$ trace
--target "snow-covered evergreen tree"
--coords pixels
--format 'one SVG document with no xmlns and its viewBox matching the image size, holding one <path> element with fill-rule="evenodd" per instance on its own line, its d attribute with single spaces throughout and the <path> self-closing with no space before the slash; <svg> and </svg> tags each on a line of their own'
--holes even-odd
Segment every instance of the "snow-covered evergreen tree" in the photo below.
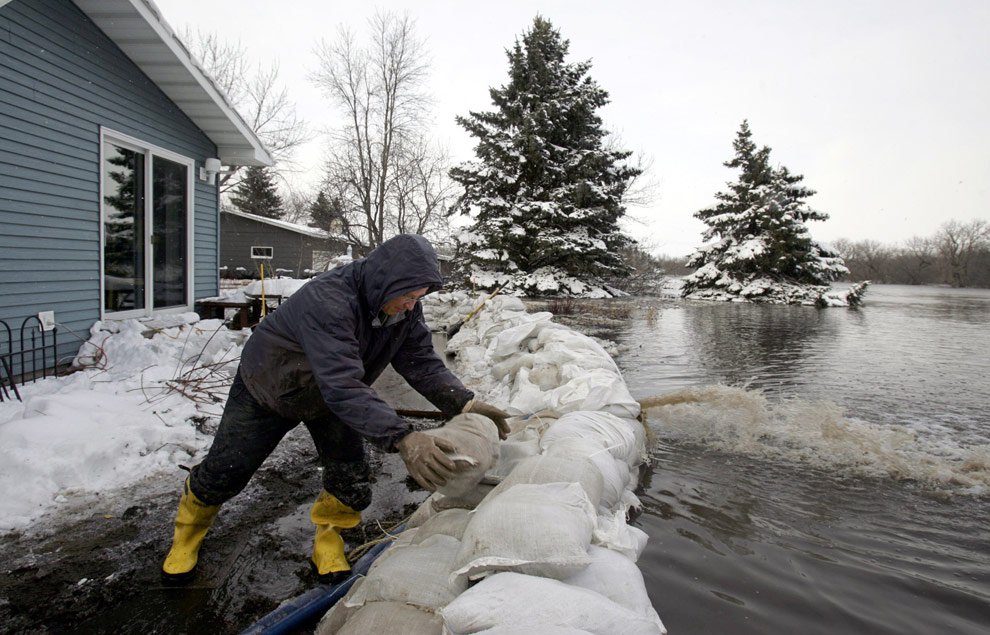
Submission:
<svg viewBox="0 0 990 635">
<path fill-rule="evenodd" d="M 681 295 L 698 299 L 744 300 L 795 303 L 816 303 L 827 287 L 822 286 L 848 272 L 839 255 L 812 240 L 805 222 L 826 220 L 828 215 L 810 208 L 805 200 L 815 193 L 802 184 L 803 176 L 791 174 L 786 167 L 772 167 L 769 160 L 770 147 L 756 147 L 747 121 L 743 121 L 734 144 L 735 156 L 723 165 L 740 171 L 738 179 L 728 185 L 728 191 L 716 193 L 718 203 L 713 207 L 697 211 L 694 216 L 709 225 L 704 234 L 705 244 L 692 255 L 687 264 L 698 269 L 685 278 Z"/>
<path fill-rule="evenodd" d="M 456 120 L 477 140 L 476 159 L 451 169 L 451 177 L 464 187 L 464 194 L 454 211 L 468 215 L 472 224 L 458 236 L 466 275 L 474 285 L 490 289 L 508 281 L 508 289 L 535 295 L 606 295 L 598 281 L 628 273 L 620 251 L 632 241 L 619 230 L 618 221 L 625 213 L 622 195 L 639 170 L 623 163 L 632 153 L 608 148 L 598 109 L 608 103 L 608 93 L 589 77 L 590 62 L 568 63 L 565 59 L 570 45 L 550 23 L 540 16 L 508 53 L 509 82 L 489 91 L 495 111 L 473 112 Z"/>
<path fill-rule="evenodd" d="M 268 218 L 278 219 L 283 216 L 283 201 L 279 195 L 271 172 L 267 167 L 259 166 L 252 166 L 247 169 L 243 178 L 234 189 L 230 199 L 231 204 L 240 211 Z"/>
</svg>

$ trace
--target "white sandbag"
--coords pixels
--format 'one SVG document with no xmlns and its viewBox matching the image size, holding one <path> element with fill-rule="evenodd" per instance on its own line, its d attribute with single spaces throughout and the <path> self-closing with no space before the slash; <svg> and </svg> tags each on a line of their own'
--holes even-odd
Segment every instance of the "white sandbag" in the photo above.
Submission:
<svg viewBox="0 0 990 635">
<path fill-rule="evenodd" d="M 497 428 L 491 419 L 482 415 L 470 413 L 457 415 L 440 428 L 424 431 L 428 435 L 444 439 L 454 445 L 459 451 L 449 456 L 458 466 L 457 473 L 436 491 L 446 496 L 459 497 L 470 493 L 482 479 L 486 471 L 494 465 L 498 457 L 499 436 Z"/>
<path fill-rule="evenodd" d="M 519 462 L 511 472 L 492 491 L 490 496 L 494 497 L 514 486 L 519 484 L 576 483 L 582 487 L 592 505 L 597 508 L 602 498 L 603 480 L 599 470 L 592 461 L 583 458 L 559 457 L 540 455 L 527 458 Z"/>
<path fill-rule="evenodd" d="M 622 554 L 633 562 L 637 561 L 645 548 L 648 540 L 647 534 L 640 529 L 629 525 L 626 520 L 626 509 L 620 506 L 617 511 L 599 516 L 597 525 L 593 534 L 593 543 Z"/>
<path fill-rule="evenodd" d="M 500 295 L 490 300 L 496 310 L 504 313 L 509 312 L 526 312 L 527 310 L 524 302 L 518 297 L 506 295 Z"/>
<path fill-rule="evenodd" d="M 545 348 L 550 347 L 555 343 L 562 344 L 567 350 L 595 356 L 611 361 L 613 367 L 617 369 L 614 361 L 605 349 L 590 336 L 569 328 L 557 330 L 541 330 L 537 335 L 541 347 Z"/>
<path fill-rule="evenodd" d="M 500 626 L 477 632 L 477 635 L 534 635 L 532 628 L 524 626 Z M 589 635 L 589 631 L 572 627 L 564 626 L 542 626 L 538 635 Z"/>
<path fill-rule="evenodd" d="M 473 586 L 440 611 L 446 629 L 454 635 L 461 635 L 482 632 L 486 629 L 505 628 L 529 628 L 531 633 L 544 633 L 555 627 L 569 627 L 600 635 L 659 635 L 664 632 L 656 623 L 616 603 L 600 594 L 555 580 L 509 572 L 494 575 Z"/>
<path fill-rule="evenodd" d="M 460 550 L 455 560 L 453 577 L 476 579 L 497 571 L 513 571 L 554 578 L 567 577 L 591 562 L 587 552 L 596 520 L 596 511 L 581 486 L 575 483 L 551 483 L 536 485 L 520 484 L 484 501 L 474 513 L 465 530 Z"/>
<path fill-rule="evenodd" d="M 559 388 L 563 381 L 561 373 L 561 368 L 555 364 L 543 362 L 537 362 L 529 369 L 529 381 L 537 386 L 542 391 L 546 391 Z"/>
<path fill-rule="evenodd" d="M 475 509 L 484 499 L 493 488 L 492 484 L 479 483 L 472 489 L 458 496 L 447 496 L 437 492 L 430 500 L 434 511 L 438 512 L 450 509 Z"/>
<path fill-rule="evenodd" d="M 537 359 L 534 354 L 518 354 L 510 357 L 492 367 L 491 374 L 495 379 L 500 381 L 507 376 L 514 377 L 521 367 L 531 368 Z"/>
<path fill-rule="evenodd" d="M 431 505 L 433 494 L 420 504 L 410 517 L 406 523 L 406 528 L 416 528 L 420 526 L 437 514 L 437 510 Z"/>
<path fill-rule="evenodd" d="M 441 618 L 435 613 L 419 609 L 415 607 L 396 602 L 374 602 L 365 605 L 354 613 L 337 633 L 341 635 L 359 635 L 401 633 L 405 635 L 439 635 L 442 631 L 443 626 Z"/>
<path fill-rule="evenodd" d="M 537 340 L 540 359 L 561 366 L 568 364 L 575 364 L 584 368 L 609 370 L 616 375 L 621 375 L 620 371 L 615 362 L 601 346 L 590 337 L 572 330 L 542 330 Z"/>
<path fill-rule="evenodd" d="M 523 433 L 511 435 L 509 439 L 502 442 L 499 447 L 499 457 L 495 466 L 489 473 L 498 477 L 506 477 L 518 463 L 526 458 L 540 454 L 539 439 L 538 434 L 528 435 Z"/>
<path fill-rule="evenodd" d="M 524 413 L 542 410 L 553 410 L 560 413 L 601 410 L 623 417 L 635 418 L 639 413 L 639 404 L 633 399 L 620 375 L 608 369 L 588 369 L 576 364 L 561 365 L 560 386 L 547 390 L 542 390 L 537 382 L 531 381 L 529 369 L 520 367 L 513 384 L 508 405 L 510 412 Z"/>
<path fill-rule="evenodd" d="M 565 437 L 558 439 L 546 448 L 545 455 L 572 460 L 579 460 L 583 459 L 591 461 L 601 474 L 603 483 L 602 494 L 598 507 L 611 511 L 617 509 L 622 498 L 624 492 L 631 483 L 632 477 L 628 466 L 625 462 L 615 458 L 599 443 L 591 439 L 575 437 Z"/>
<path fill-rule="evenodd" d="M 659 616 L 654 608 L 647 592 L 641 572 L 633 561 L 620 553 L 593 545 L 589 551 L 592 561 L 589 567 L 562 581 L 568 584 L 578 586 L 600 594 L 646 618 L 657 624 L 661 631 L 665 630 Z"/>
<path fill-rule="evenodd" d="M 596 441 L 614 457 L 624 461 L 631 467 L 641 464 L 645 459 L 646 454 L 645 441 L 645 430 L 639 422 L 633 419 L 621 418 L 607 412 L 595 411 L 577 411 L 562 414 L 541 437 L 540 446 L 544 449 L 553 444 L 558 438 L 576 437 Z"/>
<path fill-rule="evenodd" d="M 441 511 L 425 521 L 419 528 L 411 543 L 418 544 L 435 535 L 445 535 L 461 540 L 470 517 L 470 513 L 468 509 L 455 508 Z"/>
<path fill-rule="evenodd" d="M 415 511 L 410 517 L 406 524 L 406 528 L 415 528 L 420 526 L 440 512 L 454 509 L 473 510 L 481 503 L 495 485 L 480 483 L 473 489 L 461 496 L 453 497 L 444 495 L 438 492 L 431 494 Z"/>
<path fill-rule="evenodd" d="M 513 327 L 503 329 L 494 339 L 489 347 L 489 351 L 493 358 L 500 360 L 526 350 L 525 344 L 526 340 L 536 337 L 542 329 L 552 324 L 549 328 L 560 327 L 550 321 L 554 314 L 546 312 L 541 312 L 527 315 L 526 320 Z"/>
<path fill-rule="evenodd" d="M 416 538 L 420 529 L 417 528 L 406 528 L 396 536 L 392 542 L 390 548 L 399 547 L 409 545 L 417 542 L 421 542 L 422 540 L 417 541 Z M 422 538 L 425 539 L 426 535 Z"/>
<path fill-rule="evenodd" d="M 433 535 L 419 544 L 390 548 L 387 557 L 369 571 L 359 590 L 346 600 L 347 606 L 362 606 L 370 602 L 400 602 L 428 609 L 438 609 L 446 605 L 466 589 L 466 581 L 448 580 L 452 565 L 461 543 L 455 538 L 445 535 Z"/>
<path fill-rule="evenodd" d="M 339 632 L 347 621 L 350 618 L 358 611 L 360 607 L 349 607 L 344 602 L 353 595 L 361 586 L 363 579 L 359 578 L 352 585 L 347 594 L 333 605 L 324 615 L 320 620 L 314 632 L 314 635 L 333 635 Z"/>
</svg>

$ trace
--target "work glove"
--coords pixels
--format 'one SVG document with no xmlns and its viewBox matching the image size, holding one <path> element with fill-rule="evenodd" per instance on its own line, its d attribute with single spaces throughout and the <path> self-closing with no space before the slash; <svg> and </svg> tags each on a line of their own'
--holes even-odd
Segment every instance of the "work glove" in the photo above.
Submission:
<svg viewBox="0 0 990 635">
<path fill-rule="evenodd" d="M 510 433 L 510 429 L 507 420 L 509 416 L 507 413 L 492 405 L 472 398 L 463 408 L 462 413 L 476 413 L 490 418 L 496 425 L 501 440 L 505 440 Z"/>
<path fill-rule="evenodd" d="M 457 454 L 457 448 L 447 440 L 431 436 L 414 430 L 396 442 L 395 446 L 404 462 L 409 473 L 419 485 L 432 492 L 446 483 L 446 479 L 456 472 L 455 463 L 444 453 Z"/>
</svg>

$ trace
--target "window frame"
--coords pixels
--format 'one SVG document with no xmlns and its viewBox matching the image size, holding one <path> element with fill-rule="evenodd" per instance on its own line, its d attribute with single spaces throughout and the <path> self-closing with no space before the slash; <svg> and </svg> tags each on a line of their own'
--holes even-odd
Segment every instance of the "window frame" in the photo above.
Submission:
<svg viewBox="0 0 990 635">
<path fill-rule="evenodd" d="M 193 305 L 195 272 L 194 248 L 195 194 L 195 160 L 133 136 L 100 126 L 98 166 L 99 184 L 99 319 L 129 319 L 190 311 Z M 108 142 L 143 155 L 145 163 L 144 176 L 144 216 L 145 230 L 143 238 L 144 244 L 145 295 L 143 308 L 118 311 L 109 311 L 105 305 L 105 224 L 106 220 L 105 185 L 105 146 Z M 186 166 L 186 207 L 185 212 L 186 254 L 185 289 L 183 305 L 154 309 L 154 255 L 152 241 L 154 195 L 153 186 L 153 161 L 156 156 Z"/>
</svg>

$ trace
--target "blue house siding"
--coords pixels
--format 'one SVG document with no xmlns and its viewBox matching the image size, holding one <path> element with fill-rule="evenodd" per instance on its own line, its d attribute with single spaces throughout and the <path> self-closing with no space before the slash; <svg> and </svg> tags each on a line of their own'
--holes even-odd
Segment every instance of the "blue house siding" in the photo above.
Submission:
<svg viewBox="0 0 990 635">
<path fill-rule="evenodd" d="M 0 318 L 17 329 L 25 318 L 52 309 L 60 326 L 61 356 L 72 356 L 100 314 L 100 132 L 103 127 L 196 161 L 196 172 L 204 159 L 218 155 L 216 145 L 74 4 L 67 0 L 15 0 L 0 8 Z M 218 256 L 217 187 L 194 178 L 193 257 L 193 294 L 196 298 L 216 295 Z"/>
</svg>

